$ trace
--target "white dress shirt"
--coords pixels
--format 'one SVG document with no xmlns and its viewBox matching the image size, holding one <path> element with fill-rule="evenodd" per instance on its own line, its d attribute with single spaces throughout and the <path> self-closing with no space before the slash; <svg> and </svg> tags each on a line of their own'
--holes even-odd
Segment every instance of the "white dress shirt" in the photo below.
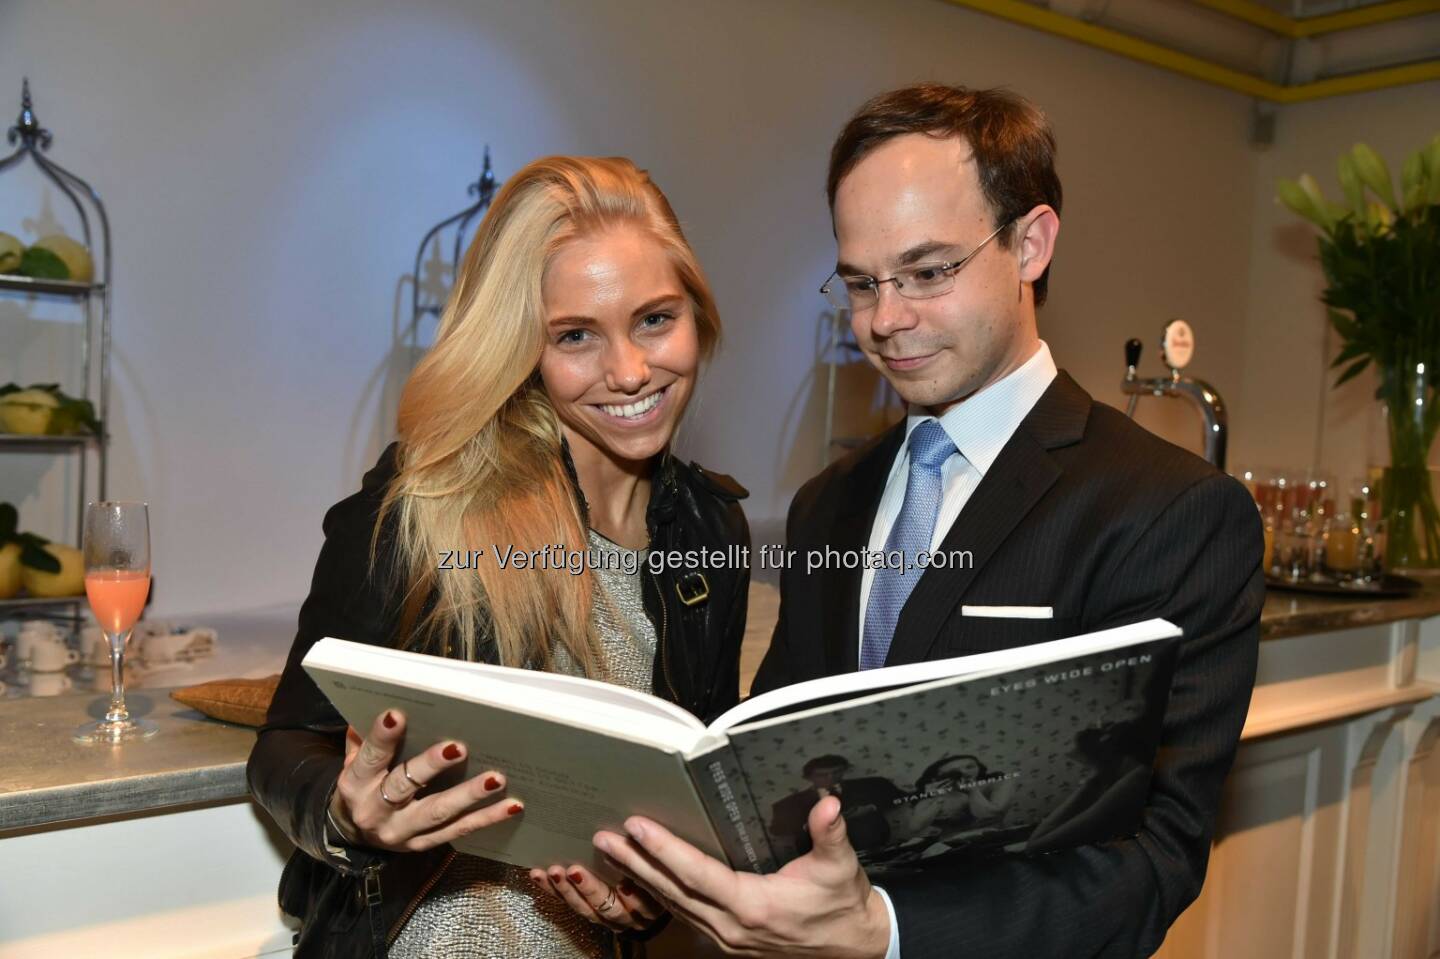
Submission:
<svg viewBox="0 0 1440 959">
<path fill-rule="evenodd" d="M 930 545 L 931 553 L 936 550 L 1007 442 L 1058 374 L 1047 344 L 1042 339 L 1037 350 L 1020 367 L 950 409 L 937 419 L 958 449 L 942 465 L 942 499 Z M 868 548 L 872 553 L 882 550 L 903 505 L 909 473 L 908 439 L 912 430 L 933 416 L 913 406 L 907 416 L 906 436 L 891 467 L 871 530 Z M 886 959 L 900 959 L 898 923 L 891 899 L 882 887 L 875 887 L 886 906 L 890 921 L 890 939 Z M 862 573 L 858 632 L 862 646 L 868 600 L 875 572 L 867 567 Z"/>
<path fill-rule="evenodd" d="M 1058 373 L 1047 345 L 1042 339 L 1037 350 L 1020 367 L 951 408 L 937 419 L 958 449 L 942 465 L 942 501 L 929 548 L 934 553 L 1006 443 Z M 873 553 L 882 551 L 903 504 L 909 473 L 908 437 L 918 425 L 935 417 L 914 406 L 907 417 L 906 436 L 891 467 L 875 517 L 867 549 Z M 859 612 L 859 638 L 863 645 L 865 618 L 875 570 L 867 567 L 862 573 Z"/>
</svg>

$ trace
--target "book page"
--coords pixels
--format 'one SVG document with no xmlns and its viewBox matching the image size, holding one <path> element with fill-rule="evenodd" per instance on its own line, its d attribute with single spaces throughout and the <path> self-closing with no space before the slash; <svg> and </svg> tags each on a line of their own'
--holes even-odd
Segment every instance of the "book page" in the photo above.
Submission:
<svg viewBox="0 0 1440 959">
<path fill-rule="evenodd" d="M 513 686 L 498 696 L 492 683 L 483 702 L 424 686 L 429 670 L 425 664 L 407 664 L 405 680 L 361 674 L 355 663 L 346 661 L 346 670 L 307 659 L 304 667 L 343 716 L 354 725 L 367 726 L 382 709 L 399 708 L 406 714 L 407 730 L 400 757 L 409 758 L 437 742 L 453 739 L 465 743 L 467 754 L 461 765 L 426 785 L 428 791 L 442 790 L 493 768 L 508 777 L 504 798 L 522 800 L 525 812 L 453 842 L 463 852 L 530 868 L 581 863 L 614 882 L 620 878 L 592 847 L 592 836 L 599 829 L 622 830 L 625 818 L 636 813 L 650 816 L 711 855 L 725 856 L 677 743 L 657 746 L 657 740 L 684 740 L 706 735 L 675 724 L 650 722 L 648 731 L 629 712 L 628 725 L 648 735 L 625 735 L 604 727 L 627 726 L 627 718 L 595 702 L 576 698 L 571 710 L 590 708 L 590 722 L 545 715 L 559 695 L 539 695 L 532 689 L 520 697 Z M 387 665 L 391 674 L 401 671 L 392 656 L 369 659 Z M 464 671 L 433 670 L 452 681 Z M 508 700 L 524 699 L 525 710 Z"/>
<path fill-rule="evenodd" d="M 881 668 L 820 678 L 777 689 L 746 700 L 724 713 L 710 724 L 710 730 L 721 732 L 766 716 L 783 714 L 824 705 L 851 698 L 946 678 L 997 672 L 1088 653 L 1112 649 L 1182 634 L 1180 629 L 1167 621 L 1157 618 L 1138 623 L 1054 641 L 962 657 Z"/>
<path fill-rule="evenodd" d="M 661 743 L 681 749 L 691 749 L 705 728 L 692 714 L 675 704 L 624 687 L 573 676 L 485 664 L 375 646 L 328 637 L 315 644 L 305 658 L 307 663 L 357 675 L 376 675 L 417 684 L 472 700 L 488 699 L 528 710 L 542 703 L 540 714 L 588 724 L 603 719 L 608 727 L 627 735 L 659 734 Z"/>
</svg>

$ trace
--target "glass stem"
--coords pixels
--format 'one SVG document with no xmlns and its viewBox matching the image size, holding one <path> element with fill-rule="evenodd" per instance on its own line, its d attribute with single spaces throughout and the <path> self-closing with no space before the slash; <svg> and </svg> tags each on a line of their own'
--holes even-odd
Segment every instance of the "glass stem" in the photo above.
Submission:
<svg viewBox="0 0 1440 959">
<path fill-rule="evenodd" d="M 129 631 L 121 633 L 105 633 L 110 646 L 111 657 L 112 695 L 110 706 L 105 717 L 106 723 L 120 724 L 129 723 L 130 716 L 124 700 L 123 673 L 123 664 L 126 641 Z"/>
</svg>

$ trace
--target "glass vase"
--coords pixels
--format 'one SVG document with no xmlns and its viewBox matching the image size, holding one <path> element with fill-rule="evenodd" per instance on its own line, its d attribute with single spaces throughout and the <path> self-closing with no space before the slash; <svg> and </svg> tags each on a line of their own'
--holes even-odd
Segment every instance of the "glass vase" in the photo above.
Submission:
<svg viewBox="0 0 1440 959">
<path fill-rule="evenodd" d="M 1386 562 L 1391 569 L 1440 567 L 1440 515 L 1429 457 L 1440 421 L 1440 401 L 1431 385 L 1425 362 L 1415 361 L 1381 371 L 1381 395 L 1386 399 L 1386 416 L 1390 447 L 1390 466 L 1382 471 L 1380 482 L 1380 502 L 1387 532 Z"/>
</svg>

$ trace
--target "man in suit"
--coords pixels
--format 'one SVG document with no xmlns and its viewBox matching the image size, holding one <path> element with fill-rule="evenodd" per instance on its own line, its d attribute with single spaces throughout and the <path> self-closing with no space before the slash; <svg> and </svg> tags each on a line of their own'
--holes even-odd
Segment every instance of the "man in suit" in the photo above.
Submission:
<svg viewBox="0 0 1440 959">
<path fill-rule="evenodd" d="M 770 831 L 771 838 L 787 844 L 799 853 L 807 852 L 813 847 L 808 831 L 808 815 L 816 803 L 827 796 L 837 796 L 840 801 L 850 843 L 855 850 L 866 850 L 884 845 L 890 838 L 890 829 L 884 815 L 905 794 L 889 780 L 882 777 L 862 777 L 846 779 L 849 763 L 845 756 L 825 755 L 806 761 L 801 775 L 811 783 L 810 787 L 789 795 L 773 804 Z"/>
<path fill-rule="evenodd" d="M 885 958 L 1149 956 L 1201 888 L 1223 779 L 1232 763 L 1254 680 L 1262 589 L 1262 536 L 1256 509 L 1243 488 L 1199 458 L 1147 433 L 1059 372 L 1036 328 L 1059 226 L 1061 187 L 1053 168 L 1054 140 L 1040 111 L 1012 94 L 924 84 L 876 97 L 849 122 L 832 150 L 828 187 L 838 247 L 837 269 L 825 288 L 850 310 L 858 346 L 909 404 L 908 419 L 808 482 L 791 503 L 786 544 L 800 556 L 812 549 L 969 550 L 969 568 L 784 570 L 780 619 L 753 691 L 852 670 L 1009 648 L 1161 616 L 1185 630 L 1139 833 L 1134 838 L 925 871 L 871 887 L 858 866 L 835 801 L 823 799 L 810 813 L 814 850 L 768 877 L 736 874 L 640 816 L 626 822 L 628 838 L 602 832 L 596 842 L 678 913 L 738 954 Z"/>
</svg>

